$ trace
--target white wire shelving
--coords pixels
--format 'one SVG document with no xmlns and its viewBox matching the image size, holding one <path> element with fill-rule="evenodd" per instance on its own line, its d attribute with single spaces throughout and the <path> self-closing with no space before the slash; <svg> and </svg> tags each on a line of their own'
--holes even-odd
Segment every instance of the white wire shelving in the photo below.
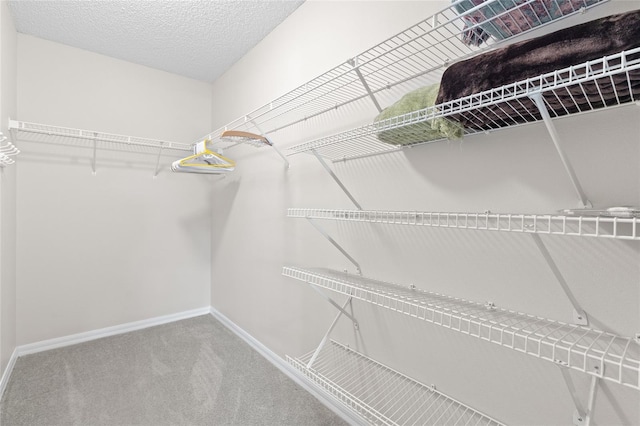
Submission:
<svg viewBox="0 0 640 426">
<path fill-rule="evenodd" d="M 588 237 L 640 241 L 640 218 L 634 217 L 587 216 L 567 215 L 515 214 L 485 213 L 466 213 L 399 211 L 351 210 L 333 209 L 289 208 L 287 212 L 287 217 L 354 222 L 360 222 L 415 226 L 508 232 Z"/>
<path fill-rule="evenodd" d="M 179 143 L 168 141 L 151 139 L 107 133 L 96 131 L 62 127 L 36 123 L 19 121 L 13 120 L 9 120 L 9 130 L 21 133 L 34 134 L 48 136 L 45 141 L 64 143 L 66 139 L 76 140 L 89 143 L 98 142 L 117 145 L 122 148 L 131 147 L 142 147 L 156 149 L 163 149 L 178 151 L 193 151 L 192 144 Z"/>
<path fill-rule="evenodd" d="M 411 146 L 417 143 L 407 143 L 408 137 L 413 139 L 424 129 L 430 129 L 430 121 L 438 119 L 451 118 L 464 123 L 464 134 L 472 134 L 516 126 L 544 119 L 533 97 L 540 96 L 549 116 L 553 118 L 592 111 L 640 101 L 640 47 L 541 75 L 409 113 L 296 145 L 288 149 L 294 153 L 312 152 L 332 161 L 347 160 L 401 150 L 403 146 Z M 395 144 L 381 142 L 377 136 L 385 131 L 386 139 L 392 138 Z M 430 142 L 442 141 L 447 139 L 439 139 Z"/>
<path fill-rule="evenodd" d="M 94 175 L 98 172 L 96 166 L 98 148 L 113 151 L 135 152 L 143 154 L 152 154 L 156 156 L 155 170 L 153 177 L 157 177 L 160 171 L 160 160 L 164 151 L 181 152 L 193 152 L 193 146 L 189 144 L 108 133 L 97 131 L 63 127 L 37 123 L 9 120 L 8 127 L 15 139 L 21 134 L 30 135 L 30 141 L 35 142 L 62 145 L 69 145 L 92 149 L 91 168 Z"/>
<path fill-rule="evenodd" d="M 423 425 L 429 424 L 446 425 L 474 425 L 497 426 L 502 423 L 436 390 L 434 386 L 428 386 L 412 379 L 346 346 L 332 340 L 322 349 L 311 368 L 308 364 L 313 356 L 312 352 L 295 359 L 287 356 L 288 362 L 311 380 L 361 416 L 370 424 L 383 425 L 404 425 L 408 424 Z"/>
<path fill-rule="evenodd" d="M 536 0 L 517 2 L 506 0 L 489 0 L 466 11 L 458 11 L 460 0 L 409 28 L 268 103 L 252 111 L 205 136 L 214 141 L 218 140 L 221 133 L 226 130 L 242 130 L 266 135 L 344 106 L 359 100 L 370 98 L 377 108 L 381 109 L 376 95 L 392 88 L 420 78 L 433 82 L 438 81 L 444 67 L 455 61 L 467 58 L 479 52 L 507 43 L 511 38 L 524 34 L 553 22 L 584 11 L 609 0 L 573 0 L 559 7 L 558 0 L 551 1 L 557 9 L 553 14 L 553 19 L 540 18 L 519 20 L 512 32 L 501 41 L 487 40 L 481 47 L 465 45 L 461 40 L 468 17 L 479 11 L 494 10 L 495 16 L 487 16 L 483 23 L 467 26 L 467 31 L 493 24 L 506 17 L 521 16 Z"/>
<path fill-rule="evenodd" d="M 577 325 L 569 324 L 436 293 L 424 291 L 412 286 L 403 286 L 324 268 L 283 267 L 283 275 L 297 280 L 391 310 L 538 358 L 612 382 L 640 390 L 640 344 L 633 339 Z"/>
</svg>

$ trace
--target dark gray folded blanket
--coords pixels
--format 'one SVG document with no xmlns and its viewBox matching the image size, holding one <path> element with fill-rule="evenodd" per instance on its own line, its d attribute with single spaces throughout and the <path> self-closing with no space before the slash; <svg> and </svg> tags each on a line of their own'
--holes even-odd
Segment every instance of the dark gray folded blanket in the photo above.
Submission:
<svg viewBox="0 0 640 426">
<path fill-rule="evenodd" d="M 615 15 L 585 23 L 479 55 L 470 59 L 453 64 L 444 72 L 436 104 L 439 104 L 557 70 L 614 54 L 640 46 L 640 9 L 632 12 Z M 544 96 L 549 108 L 557 115 L 580 111 L 580 104 L 590 104 L 589 109 L 607 105 L 609 101 L 617 103 L 629 102 L 632 94 L 640 95 L 640 71 L 634 71 L 631 82 L 627 82 L 626 75 L 603 79 L 596 84 L 592 83 Z M 520 101 L 477 111 L 473 114 L 460 114 L 448 117 L 459 121 L 466 127 L 484 129 L 526 121 L 527 110 L 536 110 L 530 100 L 525 98 Z"/>
</svg>

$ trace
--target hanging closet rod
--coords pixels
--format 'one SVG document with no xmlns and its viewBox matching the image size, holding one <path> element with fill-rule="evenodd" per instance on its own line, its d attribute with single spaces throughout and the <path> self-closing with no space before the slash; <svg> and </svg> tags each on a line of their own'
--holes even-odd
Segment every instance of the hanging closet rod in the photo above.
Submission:
<svg viewBox="0 0 640 426">
<path fill-rule="evenodd" d="M 128 136 L 81 129 L 62 127 L 36 123 L 9 120 L 9 129 L 13 131 L 75 139 L 92 142 L 97 141 L 99 142 L 112 143 L 125 146 L 135 146 L 167 150 L 165 149 L 180 151 L 192 151 L 193 149 L 191 144 L 149 139 L 132 136 Z"/>
</svg>

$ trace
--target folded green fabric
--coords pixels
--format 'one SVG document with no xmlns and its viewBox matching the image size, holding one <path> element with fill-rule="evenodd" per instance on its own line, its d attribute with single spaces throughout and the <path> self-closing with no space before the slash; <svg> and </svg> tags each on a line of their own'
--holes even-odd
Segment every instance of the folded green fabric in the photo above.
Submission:
<svg viewBox="0 0 640 426">
<path fill-rule="evenodd" d="M 463 127 L 458 123 L 442 118 L 435 119 L 379 132 L 377 136 L 381 141 L 396 145 L 404 145 L 447 138 L 450 139 L 460 139 L 463 135 Z M 397 102 L 383 110 L 373 121 L 376 122 L 399 116 L 426 108 L 434 105 L 439 91 L 439 83 L 434 85 L 422 87 L 406 94 Z"/>
</svg>

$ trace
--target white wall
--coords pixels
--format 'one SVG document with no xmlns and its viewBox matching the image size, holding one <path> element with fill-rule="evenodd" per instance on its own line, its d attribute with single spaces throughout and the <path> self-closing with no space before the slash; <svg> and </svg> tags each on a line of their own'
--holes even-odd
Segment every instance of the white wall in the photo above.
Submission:
<svg viewBox="0 0 640 426">
<path fill-rule="evenodd" d="M 0 169 L 0 377 L 3 374 L 16 345 L 16 216 L 16 164 Z M 0 1 L 0 130 L 7 136 L 11 136 L 7 130 L 8 118 L 15 115 L 16 109 L 16 103 L 17 35 L 6 1 Z"/>
<path fill-rule="evenodd" d="M 135 149 L 125 152 L 99 145 L 96 160 L 97 175 L 91 174 L 92 151 L 89 144 L 65 139 L 21 134 L 19 142 L 22 151 L 18 173 L 17 322 L 17 340 L 19 345 L 207 306 L 210 298 L 210 223 L 211 209 L 208 194 L 214 178 L 172 173 L 167 169 L 170 162 L 189 154 L 167 151 L 162 155 L 160 175 L 153 179 L 158 151 L 147 149 Z M 186 143 L 190 143 L 211 129 L 211 85 L 29 36 L 19 34 L 18 39 L 18 101 L 17 120 Z"/>
<path fill-rule="evenodd" d="M 215 185 L 212 238 L 212 305 L 276 353 L 298 356 L 314 348 L 328 327 L 336 311 L 307 286 L 281 276 L 282 265 L 323 266 L 354 271 L 352 265 L 305 221 L 285 218 L 287 207 L 354 208 L 316 160 L 304 154 L 290 157 L 291 168 L 285 172 L 276 154 L 242 147 L 226 153 L 238 161 L 237 171 Z M 550 212 L 579 205 L 543 124 L 534 125 L 468 138 L 462 143 L 423 145 L 400 153 L 333 164 L 333 169 L 365 209 L 445 211 Z M 571 307 L 528 235 L 472 232 L 322 222 L 322 226 L 360 262 L 365 275 L 480 302 L 492 300 L 499 306 L 571 323 Z M 570 424 L 574 406 L 556 365 L 362 303 L 353 303 L 361 327 L 356 337 L 348 323 L 343 321 L 333 336 L 384 362 L 509 424 Z M 216 128 L 284 93 L 426 17 L 449 2 L 306 2 L 218 81 L 213 86 L 213 123 Z M 640 327 L 640 246 L 618 241 L 542 237 L 594 327 L 632 336 Z M 640 206 L 640 108 L 634 105 L 556 121 L 563 143 L 588 196 L 596 207 L 619 205 Z M 372 106 L 363 103 L 271 135 L 281 148 L 369 121 L 376 115 Z M 598 393 L 594 424 L 635 424 L 640 420 L 638 392 L 605 382 Z M 587 20 L 634 7 L 632 2 L 614 1 L 573 20 Z M 588 382 L 584 375 L 573 374 L 582 398 L 586 397 Z"/>
</svg>

